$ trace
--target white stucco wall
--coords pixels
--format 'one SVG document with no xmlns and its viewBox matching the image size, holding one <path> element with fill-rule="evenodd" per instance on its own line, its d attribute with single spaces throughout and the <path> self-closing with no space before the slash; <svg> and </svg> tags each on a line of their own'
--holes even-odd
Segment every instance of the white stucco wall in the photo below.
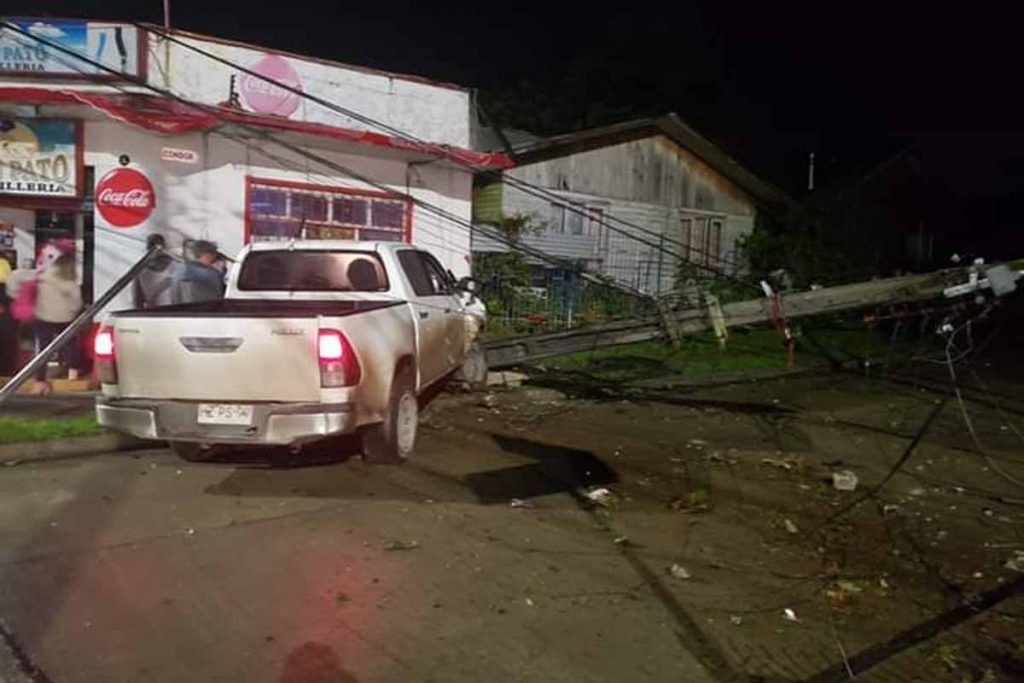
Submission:
<svg viewBox="0 0 1024 683">
<path fill-rule="evenodd" d="M 424 140 L 466 148 L 470 146 L 470 102 L 467 90 L 289 55 L 179 35 L 177 39 L 249 70 L 268 54 L 278 54 L 296 73 L 300 90 L 377 121 L 382 122 Z M 236 76 L 236 87 L 243 107 L 252 110 L 242 92 L 244 75 L 236 69 L 190 49 L 149 34 L 149 80 L 185 98 L 206 104 L 217 105 L 228 99 L 232 74 Z M 299 98 L 297 109 L 287 116 L 291 119 L 364 130 L 383 131 L 303 98 Z"/>
<path fill-rule="evenodd" d="M 177 136 L 157 136 L 111 121 L 85 123 L 85 163 L 95 167 L 97 181 L 118 164 L 119 155 L 128 154 L 131 166 L 145 174 L 156 191 L 156 208 L 145 222 L 130 228 L 117 228 L 107 223 L 99 212 L 95 212 L 95 296 L 107 289 L 143 254 L 146 236 L 152 232 L 163 233 L 171 250 L 178 251 L 185 238 L 204 238 L 217 242 L 222 252 L 234 256 L 245 244 L 245 177 L 286 180 L 347 189 L 379 189 L 349 178 L 288 150 L 268 148 L 266 143 L 243 144 L 214 133 L 199 133 Z M 409 171 L 404 161 L 346 154 L 319 149 L 314 152 L 386 186 L 395 193 L 408 194 L 454 214 L 467 223 L 470 217 L 471 177 L 467 172 L 436 166 L 417 166 Z M 429 249 L 458 276 L 469 274 L 470 230 L 415 206 L 412 210 L 412 243 Z M 160 150 L 164 146 L 193 150 L 200 155 L 196 165 L 160 160 Z M 130 295 L 124 291 L 107 310 L 130 307 Z"/>
</svg>

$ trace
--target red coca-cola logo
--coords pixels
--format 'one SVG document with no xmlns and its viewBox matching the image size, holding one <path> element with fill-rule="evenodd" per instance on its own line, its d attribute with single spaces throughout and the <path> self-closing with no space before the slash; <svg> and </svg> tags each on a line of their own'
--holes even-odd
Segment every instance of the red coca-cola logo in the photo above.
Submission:
<svg viewBox="0 0 1024 683">
<path fill-rule="evenodd" d="M 96 208 L 102 217 L 112 226 L 122 228 L 133 227 L 143 222 L 149 217 L 156 205 L 154 188 L 148 178 L 139 171 L 128 168 L 116 168 L 104 175 L 97 184 L 95 195 Z"/>
</svg>

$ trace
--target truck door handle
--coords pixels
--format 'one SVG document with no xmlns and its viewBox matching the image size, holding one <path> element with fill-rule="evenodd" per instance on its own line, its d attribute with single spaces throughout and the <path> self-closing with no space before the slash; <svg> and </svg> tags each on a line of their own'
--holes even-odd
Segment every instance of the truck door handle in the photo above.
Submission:
<svg viewBox="0 0 1024 683">
<path fill-rule="evenodd" d="M 425 311 L 420 311 L 419 314 L 420 319 L 425 319 L 429 317 L 429 312 Z"/>
</svg>

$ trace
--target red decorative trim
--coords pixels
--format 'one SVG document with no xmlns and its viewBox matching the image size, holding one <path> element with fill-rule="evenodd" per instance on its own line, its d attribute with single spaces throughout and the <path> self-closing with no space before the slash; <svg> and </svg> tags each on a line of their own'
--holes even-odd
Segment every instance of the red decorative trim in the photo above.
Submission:
<svg viewBox="0 0 1024 683">
<path fill-rule="evenodd" d="M 247 175 L 245 178 L 244 193 L 244 207 L 243 212 L 244 216 L 243 237 L 243 244 L 248 245 L 251 240 L 251 208 L 250 208 L 252 177 Z"/>
<path fill-rule="evenodd" d="M 255 176 L 247 176 L 248 180 L 256 184 L 283 187 L 292 189 L 327 192 L 344 194 L 370 196 L 409 201 L 405 196 L 399 193 L 376 190 L 367 190 L 340 185 L 315 184 L 306 182 L 272 178 L 266 178 Z"/>
<path fill-rule="evenodd" d="M 406 224 L 404 229 L 405 235 L 404 241 L 409 244 L 412 244 L 413 220 L 413 214 L 415 207 L 414 203 L 410 200 L 406 200 L 408 209 L 405 220 Z"/>
<path fill-rule="evenodd" d="M 85 174 L 84 151 L 84 123 L 80 120 L 75 121 L 76 169 L 76 197 L 81 198 L 85 195 Z"/>
<path fill-rule="evenodd" d="M 252 126 L 277 129 L 436 156 L 479 168 L 511 168 L 514 164 L 506 154 L 480 152 L 473 150 L 432 143 L 416 143 L 404 139 L 370 131 L 362 131 L 312 122 L 294 121 L 276 117 L 260 115 L 228 108 L 202 105 L 192 106 L 160 97 L 90 92 L 78 90 L 54 89 L 31 87 L 0 87 L 0 101 L 13 101 L 34 104 L 85 104 L 101 111 L 118 120 L 147 130 L 165 134 L 174 134 L 208 129 L 225 120 Z"/>
</svg>

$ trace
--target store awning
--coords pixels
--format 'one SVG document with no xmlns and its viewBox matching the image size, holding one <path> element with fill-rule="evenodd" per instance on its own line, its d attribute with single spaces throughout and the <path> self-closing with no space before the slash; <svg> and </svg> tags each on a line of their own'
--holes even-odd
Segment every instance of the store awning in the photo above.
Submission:
<svg viewBox="0 0 1024 683">
<path fill-rule="evenodd" d="M 114 119 L 148 131 L 169 135 L 208 130 L 225 123 L 299 133 L 396 150 L 402 150 L 440 159 L 446 159 L 481 170 L 510 168 L 514 163 L 506 154 L 491 153 L 432 143 L 419 143 L 380 133 L 256 114 L 239 109 L 221 106 L 194 105 L 167 98 L 138 94 L 31 87 L 0 87 L 0 102 L 36 105 L 86 105 Z"/>
</svg>

